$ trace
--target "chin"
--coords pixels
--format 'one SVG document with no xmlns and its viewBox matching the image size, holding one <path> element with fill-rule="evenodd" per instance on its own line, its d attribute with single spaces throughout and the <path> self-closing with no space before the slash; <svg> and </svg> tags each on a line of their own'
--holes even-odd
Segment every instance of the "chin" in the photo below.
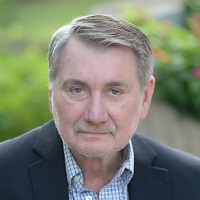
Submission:
<svg viewBox="0 0 200 200">
<path fill-rule="evenodd" d="M 105 150 L 105 147 L 97 148 L 97 146 L 93 147 L 88 145 L 83 147 L 84 146 L 80 146 L 76 144 L 74 145 L 67 144 L 69 145 L 67 146 L 71 147 L 69 148 L 75 150 L 77 153 L 82 155 L 88 158 L 101 158 L 115 151 L 111 149 L 109 149 Z"/>
</svg>

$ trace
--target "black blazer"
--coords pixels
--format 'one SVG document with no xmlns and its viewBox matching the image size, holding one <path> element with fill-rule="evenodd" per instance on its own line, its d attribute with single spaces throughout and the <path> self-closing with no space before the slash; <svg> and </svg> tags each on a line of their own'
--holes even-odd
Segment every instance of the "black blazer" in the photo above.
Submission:
<svg viewBox="0 0 200 200">
<path fill-rule="evenodd" d="M 66 178 L 63 150 L 62 142 L 58 134 L 53 121 L 44 125 L 14 139 L 0 143 L 0 200 L 68 200 L 68 186 Z M 132 139 L 135 157 L 135 169 L 134 176 L 128 186 L 130 200 L 200 200 L 200 162 L 199 158 L 193 156 L 165 146 L 151 139 L 136 133 Z"/>
</svg>

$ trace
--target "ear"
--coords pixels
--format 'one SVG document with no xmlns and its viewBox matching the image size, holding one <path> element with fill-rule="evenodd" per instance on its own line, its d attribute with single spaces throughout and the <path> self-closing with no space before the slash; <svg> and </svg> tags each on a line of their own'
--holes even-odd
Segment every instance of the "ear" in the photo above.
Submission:
<svg viewBox="0 0 200 200">
<path fill-rule="evenodd" d="M 53 104 L 52 99 L 53 95 L 53 91 L 49 89 L 48 95 L 49 97 L 49 107 L 51 114 L 52 112 L 52 108 Z"/>
<path fill-rule="evenodd" d="M 146 118 L 146 117 L 148 113 L 152 97 L 154 91 L 155 83 L 155 78 L 152 76 L 151 76 L 148 83 L 145 88 L 143 95 L 143 98 L 142 107 L 140 119 L 142 120 L 142 119 Z"/>
</svg>

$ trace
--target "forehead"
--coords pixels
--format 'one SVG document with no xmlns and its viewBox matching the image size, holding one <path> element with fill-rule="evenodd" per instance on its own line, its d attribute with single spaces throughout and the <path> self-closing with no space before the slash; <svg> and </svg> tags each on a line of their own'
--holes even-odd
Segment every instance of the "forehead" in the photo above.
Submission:
<svg viewBox="0 0 200 200">
<path fill-rule="evenodd" d="M 66 78 L 64 79 L 72 78 L 79 79 L 77 78 L 89 79 L 89 77 L 97 80 L 118 81 L 118 79 L 128 80 L 131 79 L 135 79 L 137 75 L 137 65 L 136 58 L 133 52 L 130 48 L 123 46 L 118 46 L 112 47 L 105 49 L 94 48 L 86 45 L 78 40 L 71 39 L 65 47 L 63 52 L 59 63 L 57 76 L 59 76 L 59 79 Z"/>
<path fill-rule="evenodd" d="M 93 39 L 88 39 L 86 40 L 77 36 L 71 36 L 64 48 L 64 52 L 72 53 L 75 49 L 76 53 L 77 53 L 81 51 L 81 50 L 85 50 L 87 49 L 97 53 L 106 53 L 114 49 L 118 49 L 121 51 L 129 51 L 129 53 L 131 53 L 133 57 L 134 60 L 135 58 L 135 51 L 130 47 L 123 43 L 118 42 L 110 40 L 102 40 L 94 39 L 94 42 Z M 80 51 L 77 51 L 78 50 Z"/>
</svg>

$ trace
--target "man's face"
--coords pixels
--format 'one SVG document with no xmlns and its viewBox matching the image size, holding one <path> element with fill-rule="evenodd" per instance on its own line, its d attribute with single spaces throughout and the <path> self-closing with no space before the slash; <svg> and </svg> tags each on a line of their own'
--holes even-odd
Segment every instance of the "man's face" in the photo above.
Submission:
<svg viewBox="0 0 200 200">
<path fill-rule="evenodd" d="M 64 51 L 60 60 L 56 79 L 50 94 L 50 108 L 53 114 L 56 125 L 62 138 L 69 146 L 74 151 L 90 157 L 98 157 L 106 155 L 109 153 L 121 150 L 128 142 L 137 127 L 139 120 L 144 118 L 147 113 L 153 91 L 154 83 L 153 76 L 150 80 L 145 90 L 141 92 L 137 71 L 136 59 L 132 51 L 126 47 L 114 47 L 107 50 L 101 50 L 93 49 L 74 39 L 71 39 Z"/>
</svg>

